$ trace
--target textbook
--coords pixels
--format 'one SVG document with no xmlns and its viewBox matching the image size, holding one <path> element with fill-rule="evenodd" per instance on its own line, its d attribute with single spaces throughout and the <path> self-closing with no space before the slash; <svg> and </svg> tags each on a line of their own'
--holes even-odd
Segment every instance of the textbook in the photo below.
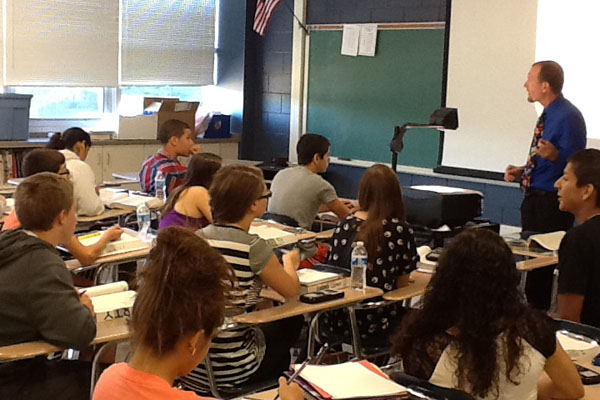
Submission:
<svg viewBox="0 0 600 400">
<path fill-rule="evenodd" d="M 364 398 L 408 398 L 408 392 L 406 388 L 394 382 L 374 365 L 365 360 L 332 365 L 307 365 L 300 373 L 299 384 L 316 398 L 326 400 L 334 400 Z M 301 367 L 297 364 L 292 369 Z"/>
<path fill-rule="evenodd" d="M 326 289 L 330 289 L 341 290 L 350 287 L 350 283 L 351 281 L 349 277 L 334 273 L 321 271 L 313 269 L 304 268 L 297 271 L 297 273 L 300 283 L 299 293 L 300 295 Z"/>
<path fill-rule="evenodd" d="M 561 242 L 566 232 L 564 231 L 558 231 L 554 232 L 541 234 L 537 234 L 529 236 L 527 243 L 530 248 L 540 247 L 546 250 L 554 251 L 558 250 Z"/>
<path fill-rule="evenodd" d="M 106 256 L 125 253 L 144 249 L 148 247 L 148 244 L 143 242 L 138 236 L 136 232 L 128 229 L 125 229 L 120 238 L 107 244 L 100 256 Z M 82 245 L 86 246 L 90 246 L 98 242 L 104 231 L 97 231 L 82 235 L 77 236 Z M 61 247 L 62 250 L 69 251 L 64 248 Z"/>
<path fill-rule="evenodd" d="M 136 292 L 129 289 L 127 282 L 121 281 L 80 290 L 89 296 L 94 308 L 96 315 L 98 321 L 105 321 L 120 318 L 130 318 L 133 305 L 135 300 Z"/>
<path fill-rule="evenodd" d="M 162 207 L 163 203 L 161 200 L 155 197 L 131 194 L 126 190 L 118 188 L 102 188 L 99 192 L 100 198 L 105 206 L 111 208 L 117 208 L 135 211 L 140 204 L 146 204 L 149 209 L 157 209 Z"/>
</svg>

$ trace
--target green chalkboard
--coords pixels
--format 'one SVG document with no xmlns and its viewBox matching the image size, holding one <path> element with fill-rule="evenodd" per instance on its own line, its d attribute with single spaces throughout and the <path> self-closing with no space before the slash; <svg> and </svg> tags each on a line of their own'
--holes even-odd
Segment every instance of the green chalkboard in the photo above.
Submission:
<svg viewBox="0 0 600 400">
<path fill-rule="evenodd" d="M 331 151 L 333 156 L 362 160 L 390 162 L 389 143 L 393 135 L 393 127 L 409 122 L 418 123 L 427 123 L 432 112 L 441 106 L 444 45 L 444 29 L 413 29 L 409 30 L 379 30 L 375 57 L 353 57 L 341 55 L 342 31 L 312 31 L 310 37 L 307 132 L 317 133 L 327 137 L 332 144 Z M 435 130 L 414 129 L 407 132 L 404 142 L 404 149 L 397 160 L 399 164 L 426 167 L 437 167 L 440 134 Z"/>
</svg>

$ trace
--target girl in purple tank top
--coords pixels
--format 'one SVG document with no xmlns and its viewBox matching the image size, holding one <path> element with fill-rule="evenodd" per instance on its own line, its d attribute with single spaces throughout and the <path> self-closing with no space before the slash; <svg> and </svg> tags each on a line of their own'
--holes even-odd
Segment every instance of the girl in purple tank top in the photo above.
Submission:
<svg viewBox="0 0 600 400">
<path fill-rule="evenodd" d="M 162 217 L 160 221 L 159 230 L 169 226 L 180 226 L 198 229 L 212 223 L 212 217 L 209 200 L 208 189 L 214 175 L 221 166 L 222 159 L 218 155 L 210 153 L 200 153 L 192 156 L 189 163 L 184 184 L 171 192 L 165 205 L 161 210 Z"/>
</svg>

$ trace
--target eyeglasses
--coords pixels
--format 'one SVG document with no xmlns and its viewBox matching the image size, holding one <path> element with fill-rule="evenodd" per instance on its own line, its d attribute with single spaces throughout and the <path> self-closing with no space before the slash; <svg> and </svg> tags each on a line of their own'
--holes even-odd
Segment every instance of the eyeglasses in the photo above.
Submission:
<svg viewBox="0 0 600 400">
<path fill-rule="evenodd" d="M 273 193 L 269 190 L 267 190 L 267 192 L 260 197 L 259 196 L 259 200 L 262 199 L 267 199 L 271 197 L 272 197 Z"/>
</svg>

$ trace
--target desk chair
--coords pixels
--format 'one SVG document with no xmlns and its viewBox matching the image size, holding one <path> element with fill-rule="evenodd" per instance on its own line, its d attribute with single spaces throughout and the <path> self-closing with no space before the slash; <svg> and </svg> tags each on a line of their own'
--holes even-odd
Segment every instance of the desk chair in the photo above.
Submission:
<svg viewBox="0 0 600 400">
<path fill-rule="evenodd" d="M 217 386 L 216 378 L 210 356 L 210 351 L 203 361 L 209 380 L 209 385 L 211 393 L 216 399 L 230 399 L 239 398 L 247 394 L 252 393 L 260 392 L 277 387 L 278 383 L 277 381 L 278 377 L 274 377 L 260 382 L 244 383 L 233 388 L 223 388 L 219 389 Z M 220 329 L 221 332 L 240 327 L 240 325 L 235 323 L 225 323 Z M 261 329 L 256 325 L 254 325 L 249 328 L 256 330 Z"/>
<path fill-rule="evenodd" d="M 472 396 L 464 392 L 457 390 L 441 387 L 433 384 L 428 381 L 397 371 L 394 371 L 389 374 L 392 380 L 401 385 L 407 388 L 410 393 L 416 398 L 435 400 L 475 400 Z"/>
<path fill-rule="evenodd" d="M 397 301 L 382 300 L 370 301 L 366 303 L 359 303 L 346 309 L 349 315 L 353 346 L 354 359 L 366 359 L 380 366 L 387 366 L 390 355 L 391 345 L 388 341 L 375 345 L 366 345 L 362 342 L 356 318 L 356 310 L 372 310 L 392 304 Z M 347 345 L 346 340 L 338 335 L 332 335 L 329 333 L 320 332 L 318 335 L 323 343 L 323 339 L 331 344 L 336 345 L 338 344 Z M 312 355 L 313 349 L 310 345 L 308 355 Z M 315 324 L 320 314 L 312 320 Z"/>
</svg>

